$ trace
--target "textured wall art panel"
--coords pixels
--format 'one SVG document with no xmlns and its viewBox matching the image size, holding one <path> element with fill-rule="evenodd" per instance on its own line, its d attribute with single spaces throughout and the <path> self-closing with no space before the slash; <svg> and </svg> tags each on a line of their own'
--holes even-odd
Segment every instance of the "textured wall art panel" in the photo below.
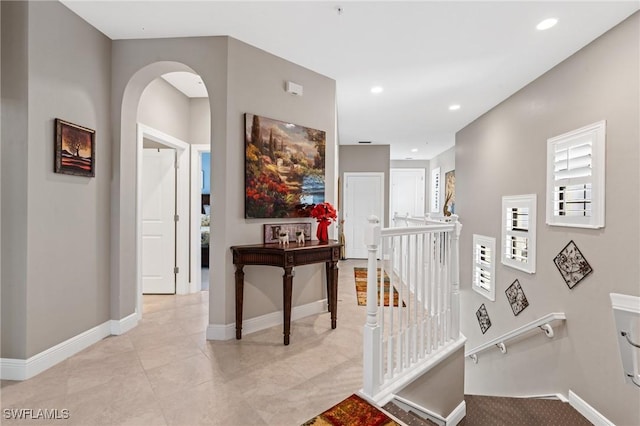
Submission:
<svg viewBox="0 0 640 426">
<path fill-rule="evenodd" d="M 593 272 L 593 270 L 572 239 L 553 260 L 562 277 L 570 289 L 571 289 Z"/>
</svg>

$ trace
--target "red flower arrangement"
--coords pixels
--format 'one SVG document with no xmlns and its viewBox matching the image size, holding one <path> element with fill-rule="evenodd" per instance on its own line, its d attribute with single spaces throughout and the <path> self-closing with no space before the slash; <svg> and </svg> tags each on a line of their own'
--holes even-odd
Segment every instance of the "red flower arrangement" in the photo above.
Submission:
<svg viewBox="0 0 640 426">
<path fill-rule="evenodd" d="M 337 220 L 337 213 L 334 207 L 327 202 L 317 204 L 311 211 L 310 215 L 317 220 L 318 224 L 316 235 L 318 239 L 323 242 L 328 241 L 328 227 L 333 221 Z"/>
</svg>

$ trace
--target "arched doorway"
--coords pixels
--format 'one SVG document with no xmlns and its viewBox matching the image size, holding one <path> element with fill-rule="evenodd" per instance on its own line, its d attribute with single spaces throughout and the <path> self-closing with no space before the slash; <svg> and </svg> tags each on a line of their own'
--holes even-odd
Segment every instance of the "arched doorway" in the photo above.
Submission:
<svg viewBox="0 0 640 426">
<path fill-rule="evenodd" d="M 114 254 L 118 257 L 115 269 L 118 275 L 112 281 L 112 300 L 116 301 L 115 307 L 120 313 L 135 310 L 136 323 L 142 316 L 142 272 L 141 193 L 141 131 L 138 125 L 138 108 L 145 89 L 155 80 L 168 73 L 175 72 L 185 72 L 197 74 L 191 67 L 179 62 L 163 61 L 145 66 L 132 75 L 125 87 L 120 110 L 118 116 L 120 120 L 120 142 L 115 160 L 119 161 L 119 185 L 116 192 L 118 200 L 116 216 L 114 220 L 119 224 L 119 243 L 124 239 L 134 244 L 119 244 L 120 252 Z M 186 289 L 198 287 L 191 282 L 199 277 L 192 276 L 190 265 L 190 256 L 200 255 L 196 253 L 190 253 L 191 221 L 190 205 L 192 205 L 189 181 L 188 177 L 184 186 L 188 196 L 186 202 L 186 212 L 181 219 L 189 223 L 186 239 L 183 249 L 188 253 L 184 267 L 180 272 L 186 279 Z M 190 152 L 182 157 L 181 167 L 189 167 Z M 209 131 L 206 141 L 211 145 L 210 124 L 208 120 Z M 207 100 L 207 113 L 210 117 L 210 106 Z M 130 277 L 135 277 L 133 284 Z"/>
</svg>

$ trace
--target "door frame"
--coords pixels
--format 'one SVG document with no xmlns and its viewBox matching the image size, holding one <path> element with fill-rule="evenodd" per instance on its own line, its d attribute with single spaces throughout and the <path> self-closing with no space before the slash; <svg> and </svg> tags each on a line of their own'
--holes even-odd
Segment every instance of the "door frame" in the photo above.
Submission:
<svg viewBox="0 0 640 426">
<path fill-rule="evenodd" d="M 200 181 L 201 183 L 200 170 L 202 169 L 201 158 L 201 154 L 207 152 L 211 152 L 211 146 L 208 144 L 190 144 L 191 172 L 190 201 L 191 209 L 191 225 L 190 229 L 191 241 L 191 249 L 190 274 L 191 278 L 190 285 L 190 292 L 193 293 L 201 290 L 201 281 L 196 279 L 201 273 L 201 245 L 200 243 L 201 197 L 196 195 L 201 194 L 201 190 Z M 209 255 L 212 256 L 211 241 Z M 209 266 L 213 266 L 210 258 Z"/>
<path fill-rule="evenodd" d="M 350 177 L 379 177 L 381 180 L 381 189 L 380 198 L 381 204 L 379 222 L 383 228 L 384 227 L 385 219 L 385 204 L 384 200 L 385 194 L 385 172 L 344 172 L 343 175 L 343 188 L 342 188 L 345 199 L 347 194 L 347 185 Z M 347 203 L 344 198 L 342 202 L 346 214 L 347 207 Z M 348 259 L 347 247 L 345 247 L 345 254 Z"/>
<path fill-rule="evenodd" d="M 393 227 L 392 221 L 395 213 L 402 215 L 407 212 L 394 212 L 393 209 L 393 174 L 398 171 L 401 172 L 405 171 L 410 172 L 418 172 L 422 174 L 423 182 L 423 215 L 426 216 L 427 208 L 426 204 L 427 199 L 426 170 L 427 169 L 423 168 L 413 167 L 415 168 L 390 168 L 389 189 L 390 189 L 389 198 L 389 226 Z"/>
<path fill-rule="evenodd" d="M 176 294 L 185 294 L 189 292 L 189 216 L 188 188 L 189 176 L 189 144 L 165 133 L 138 122 L 137 127 L 136 160 L 136 240 L 137 244 L 136 263 L 136 310 L 138 318 L 142 318 L 142 190 L 142 167 L 143 139 L 146 138 L 176 150 L 177 167 L 176 182 L 176 200 L 177 206 L 176 213 L 181 220 L 178 220 L 176 228 L 176 266 L 180 269 L 176 277 Z"/>
</svg>

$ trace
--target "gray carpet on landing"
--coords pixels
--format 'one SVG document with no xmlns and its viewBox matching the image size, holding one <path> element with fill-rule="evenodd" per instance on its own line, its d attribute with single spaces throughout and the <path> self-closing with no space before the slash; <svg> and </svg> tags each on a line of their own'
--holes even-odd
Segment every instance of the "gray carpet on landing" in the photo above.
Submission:
<svg viewBox="0 0 640 426">
<path fill-rule="evenodd" d="M 465 395 L 466 411 L 466 416 L 458 425 L 465 426 L 588 426 L 592 424 L 567 403 L 557 400 L 495 397 L 483 396 Z M 424 420 L 413 413 L 407 413 L 391 403 L 382 407 L 409 426 L 431 426 L 436 424 L 428 420 Z"/>
</svg>

